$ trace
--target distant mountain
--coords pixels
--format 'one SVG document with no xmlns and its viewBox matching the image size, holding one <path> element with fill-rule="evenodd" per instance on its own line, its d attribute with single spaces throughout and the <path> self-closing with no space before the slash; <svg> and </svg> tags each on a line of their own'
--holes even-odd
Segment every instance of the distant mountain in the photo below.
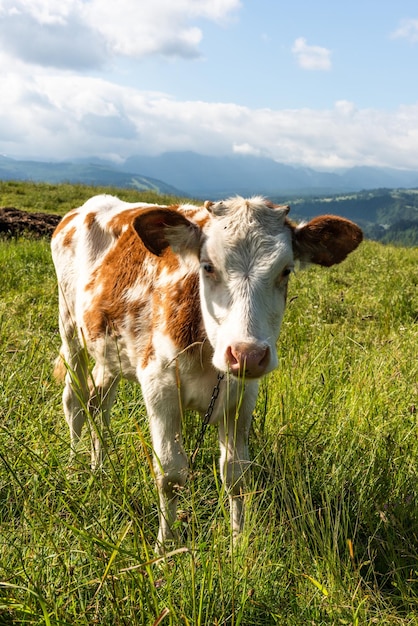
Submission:
<svg viewBox="0 0 418 626">
<path fill-rule="evenodd" d="M 20 161 L 0 156 L 0 180 L 23 180 L 37 182 L 58 183 L 63 182 L 105 186 L 113 186 L 123 188 L 136 188 L 140 191 L 149 190 L 162 194 L 181 196 L 188 195 L 183 192 L 157 178 L 143 176 L 138 173 L 132 173 L 115 167 L 109 162 L 94 159 L 87 161 L 61 162 Z"/>
<path fill-rule="evenodd" d="M 261 194 L 278 200 L 301 195 L 318 195 L 342 193 L 381 188 L 405 188 L 418 187 L 418 172 L 374 167 L 355 167 L 342 172 L 319 172 L 309 168 L 286 165 L 270 159 L 246 155 L 220 156 L 207 156 L 191 152 L 170 152 L 155 156 L 131 156 L 121 165 L 95 157 L 67 162 L 20 161 L 0 156 L 0 179 L 7 180 L 13 179 L 52 182 L 66 182 L 96 185 L 110 185 L 141 190 L 153 190 L 164 194 L 214 200 L 238 194 L 245 196 Z"/>
<path fill-rule="evenodd" d="M 340 190 L 340 183 L 338 175 L 314 171 L 285 165 L 266 158 L 239 155 L 214 157 L 190 152 L 169 152 L 154 157 L 144 156 L 133 156 L 127 159 L 122 167 L 125 171 L 141 172 L 147 176 L 155 176 L 157 171 L 162 179 L 175 186 L 185 190 L 191 197 L 218 199 L 237 194 L 245 196 L 260 194 L 269 196 L 282 192 L 293 193 L 302 190 L 320 189 L 327 190 L 331 189 Z"/>
<path fill-rule="evenodd" d="M 289 166 L 266 158 L 238 155 L 223 157 L 207 156 L 191 152 L 171 152 L 155 156 L 133 156 L 127 159 L 121 168 L 125 171 L 140 172 L 146 176 L 157 177 L 178 188 L 182 189 L 193 197 L 217 199 L 237 194 L 243 195 L 262 194 L 267 196 L 308 194 L 315 193 L 319 194 L 358 191 L 363 189 L 413 187 L 418 186 L 418 171 L 408 171 L 385 168 L 365 167 L 355 167 L 339 173 L 319 172 L 309 168 Z"/>
</svg>

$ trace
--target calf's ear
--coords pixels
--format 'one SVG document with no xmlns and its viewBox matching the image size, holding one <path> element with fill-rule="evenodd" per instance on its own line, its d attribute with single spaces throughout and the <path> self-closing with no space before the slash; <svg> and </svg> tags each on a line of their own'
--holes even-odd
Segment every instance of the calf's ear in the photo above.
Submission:
<svg viewBox="0 0 418 626">
<path fill-rule="evenodd" d="M 183 252 L 181 251 L 197 252 L 199 248 L 201 231 L 199 227 L 180 213 L 174 209 L 168 208 L 152 208 L 141 211 L 135 218 L 133 222 L 133 226 L 141 240 L 149 251 L 158 256 L 161 256 L 165 249 L 170 246 L 174 252 Z"/>
<path fill-rule="evenodd" d="M 354 223 L 349 220 L 337 216 L 327 215 L 314 218 L 310 222 L 295 227 L 293 233 L 293 238 L 294 256 L 302 262 L 313 263 L 328 267 L 341 262 L 354 250 L 358 247 L 363 238 L 362 230 Z"/>
</svg>

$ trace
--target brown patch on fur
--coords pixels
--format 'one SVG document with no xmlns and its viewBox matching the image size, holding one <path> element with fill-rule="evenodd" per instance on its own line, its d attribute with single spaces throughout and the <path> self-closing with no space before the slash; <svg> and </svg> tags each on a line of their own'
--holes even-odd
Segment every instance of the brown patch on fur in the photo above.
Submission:
<svg viewBox="0 0 418 626">
<path fill-rule="evenodd" d="M 65 247 L 71 247 L 73 240 L 73 238 L 76 232 L 76 227 L 71 227 L 73 228 L 68 229 L 64 236 L 63 240 L 62 241 L 62 245 Z"/>
<path fill-rule="evenodd" d="M 180 260 L 178 256 L 172 252 L 171 248 L 166 248 L 162 255 L 163 263 L 160 264 L 161 268 L 165 268 L 169 273 L 173 273 L 180 268 Z"/>
<path fill-rule="evenodd" d="M 142 367 L 145 368 L 153 357 L 154 357 L 155 353 L 154 347 L 152 341 L 152 335 L 151 335 L 145 350 L 143 354 L 143 358 L 141 364 Z"/>
<path fill-rule="evenodd" d="M 93 296 L 90 307 L 83 318 L 90 338 L 95 339 L 106 334 L 113 336 L 118 335 L 118 326 L 124 318 L 131 305 L 126 302 L 125 296 L 127 289 L 131 288 L 137 283 L 147 284 L 151 281 L 146 275 L 146 268 L 144 268 L 144 262 L 148 253 L 132 228 L 128 228 L 121 236 L 105 257 L 100 265 L 92 275 L 92 279 L 86 286 L 86 290 L 94 290 L 99 287 L 98 293 Z"/>
<path fill-rule="evenodd" d="M 97 277 L 100 272 L 100 268 L 96 268 L 91 274 L 91 279 L 85 286 L 85 291 L 90 291 L 95 289 L 97 282 Z"/>
<path fill-rule="evenodd" d="M 91 212 L 86 215 L 84 222 L 88 230 L 90 230 L 93 226 L 95 222 L 96 218 L 96 214 L 95 212 Z"/>
<path fill-rule="evenodd" d="M 56 228 L 52 236 L 53 237 L 55 237 L 62 230 L 78 215 L 78 211 L 72 211 L 63 217 L 63 218 L 59 223 Z"/>
<path fill-rule="evenodd" d="M 162 304 L 164 308 L 164 312 L 167 331 L 175 344 L 179 350 L 183 350 L 195 343 L 203 341 L 206 336 L 204 331 L 200 306 L 199 285 L 199 276 L 196 272 L 185 277 L 181 282 L 173 284 L 173 287 L 166 294 Z"/>
<path fill-rule="evenodd" d="M 130 342 L 135 343 L 139 337 L 149 337 L 145 348 L 142 352 L 142 358 L 141 367 L 145 368 L 154 355 L 153 338 L 152 330 L 153 316 L 152 308 L 153 306 L 151 289 L 149 291 L 149 298 L 143 299 L 139 299 L 135 302 L 131 303 L 128 310 L 128 315 L 130 319 L 130 331 L 131 335 Z"/>
</svg>

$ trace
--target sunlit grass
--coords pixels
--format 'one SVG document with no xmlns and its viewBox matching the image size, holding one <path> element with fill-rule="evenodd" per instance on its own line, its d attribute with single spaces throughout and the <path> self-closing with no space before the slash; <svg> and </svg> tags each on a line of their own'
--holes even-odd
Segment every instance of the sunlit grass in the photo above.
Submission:
<svg viewBox="0 0 418 626">
<path fill-rule="evenodd" d="M 238 546 L 231 546 L 227 499 L 219 480 L 216 431 L 211 427 L 197 458 L 193 480 L 181 491 L 178 523 L 185 549 L 156 562 L 153 549 L 158 527 L 157 497 L 149 466 L 150 441 L 140 388 L 122 382 L 113 413 L 108 459 L 103 474 L 90 474 L 87 451 L 68 469 L 69 438 L 61 407 L 61 388 L 52 378 L 52 367 L 59 348 L 56 287 L 47 242 L 0 242 L 0 358 L 0 624 L 108 625 L 163 624 L 230 624 L 239 625 L 364 624 L 417 625 L 418 597 L 417 421 L 418 389 L 418 250 L 387 247 L 367 242 L 341 266 L 328 270 L 311 268 L 292 277 L 288 307 L 279 346 L 280 368 L 262 383 L 251 434 L 252 478 L 248 481 L 246 530 Z M 191 454 L 199 431 L 199 419 L 190 414 L 184 419 L 185 444 Z"/>
</svg>

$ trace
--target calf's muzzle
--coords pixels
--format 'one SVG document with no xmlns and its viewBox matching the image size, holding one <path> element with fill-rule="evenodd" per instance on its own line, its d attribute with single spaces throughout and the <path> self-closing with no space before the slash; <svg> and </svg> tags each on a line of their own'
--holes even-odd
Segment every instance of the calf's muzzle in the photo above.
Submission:
<svg viewBox="0 0 418 626">
<path fill-rule="evenodd" d="M 228 347 L 226 351 L 226 362 L 231 373 L 235 376 L 244 376 L 248 378 L 258 378 L 264 375 L 268 369 L 270 361 L 270 348 L 265 345 L 261 345 L 253 343 L 238 343 Z"/>
</svg>

